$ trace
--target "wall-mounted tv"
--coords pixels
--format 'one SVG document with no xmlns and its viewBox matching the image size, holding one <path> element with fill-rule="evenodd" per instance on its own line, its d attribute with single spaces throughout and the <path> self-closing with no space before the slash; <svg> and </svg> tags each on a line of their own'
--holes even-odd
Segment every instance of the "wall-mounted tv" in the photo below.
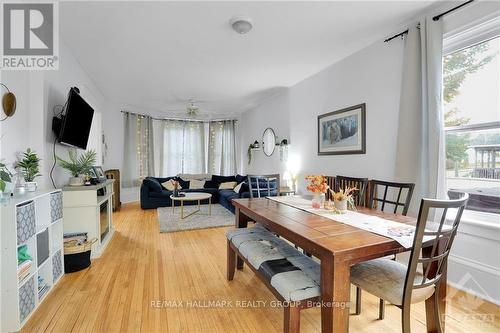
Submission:
<svg viewBox="0 0 500 333">
<path fill-rule="evenodd" d="M 58 141 L 63 144 L 83 149 L 86 149 L 87 145 L 92 122 L 94 111 L 94 109 L 81 97 L 77 88 L 71 88 L 69 93 L 65 112 L 61 120 L 61 125 L 58 136 Z"/>
</svg>

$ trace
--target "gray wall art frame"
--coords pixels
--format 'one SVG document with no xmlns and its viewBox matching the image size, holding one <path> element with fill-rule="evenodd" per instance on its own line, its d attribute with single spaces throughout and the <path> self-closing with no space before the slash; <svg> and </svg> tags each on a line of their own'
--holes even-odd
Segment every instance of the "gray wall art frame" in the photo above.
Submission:
<svg viewBox="0 0 500 333">
<path fill-rule="evenodd" d="M 318 116 L 318 155 L 335 155 L 358 154 L 366 154 L 366 103 L 356 105 L 324 114 Z"/>
</svg>

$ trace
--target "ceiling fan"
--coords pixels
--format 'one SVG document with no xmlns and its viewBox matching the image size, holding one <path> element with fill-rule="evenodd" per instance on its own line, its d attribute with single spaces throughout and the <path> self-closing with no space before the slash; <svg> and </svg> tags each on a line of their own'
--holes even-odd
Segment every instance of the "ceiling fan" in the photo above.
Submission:
<svg viewBox="0 0 500 333">
<path fill-rule="evenodd" d="M 186 106 L 186 112 L 188 116 L 192 117 L 197 116 L 200 110 L 199 106 L 196 104 L 195 100 L 191 99 L 192 100 L 189 100 L 187 105 Z"/>
<path fill-rule="evenodd" d="M 185 113 L 190 118 L 199 116 L 201 112 L 199 103 L 194 99 L 189 99 L 185 102 L 179 105 L 179 107 L 175 107 L 170 109 L 165 110 L 168 112 L 176 113 L 179 117 L 182 113 Z M 181 105 L 184 104 L 183 106 Z"/>
</svg>

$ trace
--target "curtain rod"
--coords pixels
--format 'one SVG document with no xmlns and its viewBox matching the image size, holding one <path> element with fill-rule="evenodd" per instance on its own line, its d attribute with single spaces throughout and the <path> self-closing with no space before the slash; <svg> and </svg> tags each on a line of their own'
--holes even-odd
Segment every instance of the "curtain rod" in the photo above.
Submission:
<svg viewBox="0 0 500 333">
<path fill-rule="evenodd" d="M 475 1 L 473 0 L 469 0 L 453 8 L 449 9 L 449 10 L 437 15 L 432 18 L 434 20 L 432 21 L 437 21 L 442 17 L 456 10 L 473 2 Z"/>
<path fill-rule="evenodd" d="M 456 10 L 473 2 L 475 1 L 473 0 L 469 0 L 459 5 L 444 12 L 433 17 L 433 21 L 437 21 L 442 17 Z M 391 37 L 384 40 L 384 42 L 388 42 L 398 37 L 402 37 L 403 36 L 409 32 L 409 29 L 406 29 L 406 30 L 399 33 Z"/>
<path fill-rule="evenodd" d="M 184 118 L 176 118 L 172 117 L 168 118 L 160 118 L 154 117 L 144 114 L 137 113 L 128 111 L 123 111 L 122 109 L 121 113 L 126 113 L 140 116 L 149 117 L 153 119 L 154 120 L 171 120 L 182 121 L 201 122 L 206 123 L 210 122 L 223 121 L 231 120 L 236 122 L 238 121 L 237 119 L 225 118 L 217 119 L 203 120 Z"/>
</svg>

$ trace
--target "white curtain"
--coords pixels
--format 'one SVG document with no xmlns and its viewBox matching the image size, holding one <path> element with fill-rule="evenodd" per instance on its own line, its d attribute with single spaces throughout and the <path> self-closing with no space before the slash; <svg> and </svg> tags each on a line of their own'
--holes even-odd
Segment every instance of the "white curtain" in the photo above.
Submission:
<svg viewBox="0 0 500 333">
<path fill-rule="evenodd" d="M 227 120 L 223 121 L 210 122 L 209 129 L 208 165 L 208 169 L 209 173 L 226 176 L 236 174 L 236 157 L 235 134 L 235 120 Z"/>
<path fill-rule="evenodd" d="M 124 163 L 122 181 L 124 187 L 132 187 L 140 185 L 143 178 L 150 175 L 154 175 L 154 156 L 153 127 L 152 118 L 148 116 L 140 115 L 124 112 L 124 117 L 125 127 L 124 134 Z"/>
<path fill-rule="evenodd" d="M 421 198 L 442 198 L 445 192 L 444 175 L 444 164 L 445 160 L 442 103 L 442 53 L 443 37 L 442 20 L 433 21 L 431 17 L 426 17 L 419 22 L 419 27 L 410 28 L 405 43 L 402 85 L 400 103 L 397 153 L 396 164 L 396 177 L 397 181 L 416 182 L 410 213 L 414 215 L 417 213 Z"/>
<path fill-rule="evenodd" d="M 176 175 L 180 173 L 206 173 L 205 152 L 205 141 L 204 122 L 194 121 L 162 120 L 163 126 L 163 138 L 162 143 L 163 147 L 160 151 L 160 176 L 164 177 Z"/>
</svg>

